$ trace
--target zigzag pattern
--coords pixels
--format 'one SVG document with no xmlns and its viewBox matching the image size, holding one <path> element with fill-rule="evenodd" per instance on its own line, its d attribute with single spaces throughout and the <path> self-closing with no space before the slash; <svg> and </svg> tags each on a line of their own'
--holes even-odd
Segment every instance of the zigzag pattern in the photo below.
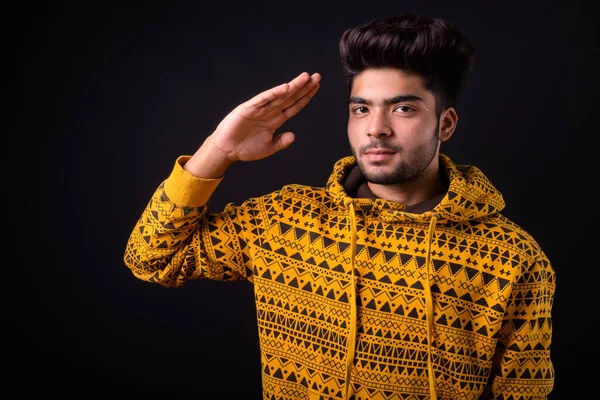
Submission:
<svg viewBox="0 0 600 400">
<path fill-rule="evenodd" d="M 501 196 L 476 167 L 456 165 L 442 154 L 441 159 L 451 183 L 447 195 L 435 210 L 441 217 L 433 236 L 431 255 L 431 287 L 434 303 L 433 343 L 428 343 L 425 287 L 427 280 L 427 215 L 404 213 L 402 204 L 378 199 L 355 199 L 356 221 L 356 250 L 352 274 L 350 214 L 341 199 L 346 195 L 340 183 L 354 162 L 351 157 L 338 161 L 325 189 L 293 185 L 239 205 L 229 204 L 222 213 L 209 213 L 206 206 L 200 208 L 180 207 L 171 202 L 161 184 L 135 228 L 125 253 L 125 261 L 138 278 L 168 286 L 178 286 L 190 279 L 205 278 L 225 280 L 248 279 L 254 283 L 263 381 L 264 399 L 344 399 L 352 303 L 357 307 L 356 343 L 350 386 L 353 400 L 428 399 L 427 351 L 431 345 L 438 398 L 467 400 L 488 397 L 496 399 L 544 398 L 552 389 L 554 374 L 549 354 L 552 330 L 551 311 L 555 285 L 554 271 L 542 250 L 528 233 L 498 213 L 505 207 Z M 358 298 L 352 299 L 352 284 Z"/>
</svg>

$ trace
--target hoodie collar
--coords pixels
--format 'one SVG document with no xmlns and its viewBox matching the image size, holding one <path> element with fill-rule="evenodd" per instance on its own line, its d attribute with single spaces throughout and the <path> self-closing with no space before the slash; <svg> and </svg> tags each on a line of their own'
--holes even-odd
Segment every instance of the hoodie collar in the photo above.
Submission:
<svg viewBox="0 0 600 400">
<path fill-rule="evenodd" d="M 440 222 L 451 220 L 457 222 L 481 218 L 500 211 L 506 206 L 501 194 L 492 184 L 479 168 L 471 165 L 462 165 L 456 164 L 445 154 L 439 153 L 440 175 L 447 190 L 443 193 L 435 197 L 411 206 L 407 206 L 401 203 L 377 198 L 368 188 L 353 156 L 347 156 L 337 161 L 329 178 L 326 187 L 336 202 L 343 205 L 351 201 L 355 204 L 357 210 L 361 210 L 365 212 L 380 212 L 380 217 L 384 220 L 413 221 L 428 222 L 433 213 L 437 214 Z"/>
<path fill-rule="evenodd" d="M 347 195 L 353 198 L 366 198 L 374 200 L 379 198 L 371 191 L 363 174 L 357 164 L 350 168 L 345 180 L 342 184 Z M 449 181 L 444 169 L 440 169 L 440 177 L 442 184 L 443 192 L 433 197 L 418 203 L 408 206 L 404 210 L 404 212 L 416 213 L 419 214 L 433 209 L 441 201 L 449 187 Z"/>
</svg>

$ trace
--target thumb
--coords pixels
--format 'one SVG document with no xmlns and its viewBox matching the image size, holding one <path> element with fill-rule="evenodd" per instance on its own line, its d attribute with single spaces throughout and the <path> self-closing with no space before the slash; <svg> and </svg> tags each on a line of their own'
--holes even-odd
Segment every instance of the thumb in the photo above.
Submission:
<svg viewBox="0 0 600 400">
<path fill-rule="evenodd" d="M 295 135 L 291 132 L 286 132 L 277 136 L 274 140 L 275 153 L 285 148 L 290 146 L 294 141 L 295 139 Z"/>
</svg>

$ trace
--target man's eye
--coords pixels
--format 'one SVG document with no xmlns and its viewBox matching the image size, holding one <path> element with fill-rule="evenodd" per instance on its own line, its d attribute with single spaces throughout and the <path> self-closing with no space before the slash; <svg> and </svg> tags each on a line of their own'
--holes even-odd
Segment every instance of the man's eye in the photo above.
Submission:
<svg viewBox="0 0 600 400">
<path fill-rule="evenodd" d="M 396 110 L 400 111 L 401 113 L 405 113 L 411 111 L 413 111 L 414 110 L 410 107 L 404 105 L 396 108 Z"/>
<path fill-rule="evenodd" d="M 353 109 L 353 112 L 356 113 L 361 114 L 366 112 L 369 110 L 365 107 L 361 106 Z"/>
</svg>

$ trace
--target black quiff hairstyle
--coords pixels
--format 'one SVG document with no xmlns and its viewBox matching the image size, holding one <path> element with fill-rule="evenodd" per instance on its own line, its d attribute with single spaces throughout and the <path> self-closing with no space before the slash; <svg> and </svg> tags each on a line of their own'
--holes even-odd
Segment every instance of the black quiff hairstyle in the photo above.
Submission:
<svg viewBox="0 0 600 400">
<path fill-rule="evenodd" d="M 406 72 L 417 74 L 424 79 L 425 88 L 432 92 L 436 98 L 436 113 L 439 118 L 442 111 L 455 105 L 458 94 L 465 88 L 467 72 L 474 70 L 474 47 L 467 37 L 454 26 L 441 18 L 432 18 L 410 13 L 384 19 L 374 20 L 345 31 L 339 41 L 339 50 L 345 77 L 350 93 L 354 76 L 365 70 L 389 67 L 398 68 Z"/>
</svg>

